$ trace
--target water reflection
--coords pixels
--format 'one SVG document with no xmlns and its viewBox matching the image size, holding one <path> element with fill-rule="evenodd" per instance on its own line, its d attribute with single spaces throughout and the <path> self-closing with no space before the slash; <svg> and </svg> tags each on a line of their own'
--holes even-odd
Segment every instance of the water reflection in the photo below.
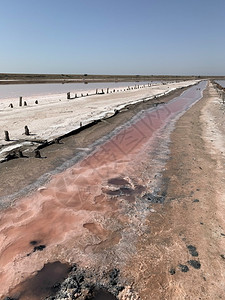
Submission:
<svg viewBox="0 0 225 300">
<path fill-rule="evenodd" d="M 0 85 L 0 99 L 18 98 L 20 96 L 26 97 L 31 96 L 36 96 L 54 94 L 59 94 L 69 92 L 75 93 L 81 91 L 94 91 L 95 89 L 110 88 L 119 88 L 137 85 L 147 84 L 149 82 L 111 82 L 105 83 L 92 83 L 86 84 L 82 83 L 52 84 L 23 84 L 9 85 L 11 84 L 5 85 Z M 149 83 L 158 83 L 156 81 Z"/>
</svg>

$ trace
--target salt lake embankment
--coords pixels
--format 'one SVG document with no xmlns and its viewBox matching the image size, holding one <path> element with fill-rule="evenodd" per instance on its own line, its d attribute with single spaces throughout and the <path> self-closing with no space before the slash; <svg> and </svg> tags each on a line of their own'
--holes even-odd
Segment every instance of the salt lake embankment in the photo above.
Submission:
<svg viewBox="0 0 225 300">
<path fill-rule="evenodd" d="M 145 219 L 149 212 L 149 203 L 163 202 L 163 196 L 157 190 L 160 179 L 160 172 L 168 154 L 168 138 L 176 120 L 182 113 L 201 98 L 205 84 L 204 82 L 183 92 L 181 96 L 174 99 L 166 104 L 141 112 L 129 123 L 107 141 L 102 141 L 93 153 L 62 173 L 53 176 L 50 182 L 31 195 L 24 198 L 2 213 L 1 223 L 2 243 L 1 265 L 2 265 L 1 279 L 5 282 L 3 294 L 10 290 L 16 294 L 21 293 L 19 286 L 15 291 L 11 290 L 46 264 L 59 261 L 71 264 L 78 263 L 84 267 L 88 265 L 98 268 L 102 271 L 111 267 L 123 264 L 129 257 L 135 253 L 135 243 L 132 242 L 147 229 L 144 225 Z M 150 167 L 152 172 L 147 172 Z M 11 272 L 13 266 L 14 273 Z"/>
<path fill-rule="evenodd" d="M 49 170 L 53 170 L 75 156 L 82 156 L 90 151 L 89 145 L 97 140 L 128 120 L 139 111 L 168 100 L 172 97 L 178 95 L 180 89 L 196 82 L 192 81 L 190 82 L 170 83 L 169 85 L 160 83 L 156 83 L 146 84 L 145 87 L 136 85 L 128 87 L 123 86 L 119 89 L 109 89 L 109 94 L 107 94 L 107 89 L 103 89 L 106 94 L 96 94 L 96 89 L 89 91 L 89 94 L 95 94 L 87 97 L 81 97 L 81 91 L 78 99 L 67 99 L 66 92 L 59 95 L 38 96 L 38 106 L 34 103 L 37 96 L 25 98 L 27 106 L 19 107 L 19 98 L 14 96 L 1 101 L 2 108 L 1 113 L 2 137 L 1 159 L 3 159 L 12 153 L 19 158 L 18 151 L 22 151 L 23 157 L 16 161 L 12 160 L 2 165 L 1 171 L 1 185 L 0 196 L 12 194 L 32 183 L 39 177 L 44 174 L 44 181 L 49 174 Z M 42 160 L 34 160 L 34 151 L 37 147 L 41 147 L 46 144 L 45 139 L 50 142 L 53 138 L 62 136 L 71 131 L 76 134 L 73 139 L 65 139 L 59 144 L 50 146 L 51 148 L 41 150 Z M 119 115 L 113 122 L 107 118 L 117 114 L 115 113 L 123 107 L 123 111 Z M 83 131 L 87 123 L 91 125 L 96 123 L 100 117 L 102 121 L 92 128 L 87 128 Z M 10 141 L 4 141 L 4 130 L 9 130 Z M 29 127 L 30 135 L 26 136 L 23 131 L 26 124 Z M 12 102 L 13 104 L 13 109 L 7 106 Z M 170 91 L 172 94 L 177 87 L 177 92 L 170 96 Z M 164 98 L 158 97 L 164 95 Z M 81 135 L 78 133 L 82 131 Z"/>
<path fill-rule="evenodd" d="M 0 261 L 1 267 L 0 280 L 5 283 L 1 287 L 1 295 L 23 300 L 45 299 L 48 295 L 56 295 L 52 299 L 89 299 L 97 299 L 98 295 L 110 299 L 173 299 L 219 299 L 223 297 L 224 229 L 224 188 L 222 184 L 224 177 L 223 132 L 220 130 L 224 109 L 212 84 L 201 82 L 194 86 L 162 97 L 130 106 L 119 114 L 81 132 L 82 138 L 77 135 L 65 138 L 62 144 L 54 144 L 42 150 L 46 158 L 38 159 L 28 157 L 10 161 L 0 164 L 10 182 L 9 168 L 22 175 L 13 178 L 11 183 L 24 179 L 34 172 L 36 166 L 45 173 L 53 169 L 53 165 L 59 165 L 60 150 L 65 160 L 63 168 L 49 174 L 48 180 L 38 181 L 37 188 L 22 198 L 18 196 L 10 207 L 1 212 L 1 250 Z M 144 93 L 144 88 L 136 92 Z M 93 134 L 97 129 L 99 136 Z M 97 296 L 91 296 L 95 290 Z M 85 154 L 80 156 L 80 151 Z"/>
<path fill-rule="evenodd" d="M 9 131 L 11 141 L 24 139 L 24 126 L 26 125 L 30 128 L 31 140 L 51 140 L 57 137 L 65 134 L 80 127 L 81 123 L 85 125 L 95 120 L 112 116 L 115 112 L 115 110 L 119 110 L 125 106 L 139 101 L 148 100 L 144 98 L 163 95 L 175 89 L 188 86 L 195 83 L 197 81 L 184 81 L 186 82 L 170 83 L 164 84 L 160 83 L 151 85 L 152 86 L 138 84 L 132 87 L 122 86 L 115 88 L 106 88 L 100 89 L 98 88 L 89 90 L 71 91 L 71 99 L 67 99 L 67 93 L 45 95 L 25 96 L 22 101 L 22 106 L 19 106 L 19 97 L 24 95 L 18 95 L 18 97 L 1 98 L 0 107 L 0 127 L 4 130 Z M 1 136 L 0 145 L 10 144 L 4 142 L 4 131 Z M 75 99 L 75 93 L 79 97 Z M 11 103 L 13 108 L 9 107 Z M 23 105 L 25 100 L 26 106 Z M 38 100 L 38 104 L 34 103 Z M 71 87 L 67 86 L 68 90 Z"/>
</svg>

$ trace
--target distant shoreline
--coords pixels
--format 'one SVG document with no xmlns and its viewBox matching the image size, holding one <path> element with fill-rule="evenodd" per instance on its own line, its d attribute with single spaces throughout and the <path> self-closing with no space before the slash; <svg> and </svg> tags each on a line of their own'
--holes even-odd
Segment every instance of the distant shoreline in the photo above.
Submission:
<svg viewBox="0 0 225 300">
<path fill-rule="evenodd" d="M 60 83 L 64 84 L 69 83 L 84 83 L 86 84 L 96 82 L 125 82 L 130 81 L 134 82 L 145 81 L 152 81 L 157 80 L 164 81 L 162 80 L 169 81 L 191 80 L 202 79 L 225 80 L 225 76 L 182 76 L 176 75 L 178 76 L 170 75 L 100 75 L 78 74 L 18 74 L 4 73 L 0 73 L 0 85 L 13 84 L 31 84 Z"/>
<path fill-rule="evenodd" d="M 78 83 L 88 84 L 93 83 L 100 83 L 115 82 L 119 82 L 117 83 L 124 82 L 149 82 L 154 80 L 115 80 L 92 80 L 87 81 L 81 80 L 51 80 L 41 80 L 35 79 L 37 80 L 0 80 L 0 85 L 25 84 L 59 84 Z"/>
</svg>

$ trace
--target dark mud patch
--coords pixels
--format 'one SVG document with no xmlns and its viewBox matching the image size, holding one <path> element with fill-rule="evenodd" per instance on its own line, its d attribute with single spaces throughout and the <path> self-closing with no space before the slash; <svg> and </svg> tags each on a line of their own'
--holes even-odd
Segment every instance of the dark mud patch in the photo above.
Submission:
<svg viewBox="0 0 225 300">
<path fill-rule="evenodd" d="M 154 204 L 158 203 L 159 204 L 163 204 L 165 200 L 165 196 L 158 195 L 150 193 L 148 193 L 143 196 L 144 200 L 150 201 L 149 202 Z"/>
<path fill-rule="evenodd" d="M 200 269 L 201 267 L 201 263 L 199 261 L 195 260 L 189 260 L 188 262 L 190 266 L 191 266 L 196 269 Z"/>
<path fill-rule="evenodd" d="M 112 300 L 117 299 L 118 294 L 124 289 L 124 285 L 127 282 L 123 282 L 120 275 L 120 270 L 115 268 L 107 271 L 99 271 L 95 269 L 86 268 L 84 269 L 80 268 L 75 264 L 71 269 L 69 274 L 67 278 L 62 283 L 59 290 L 53 295 L 45 299 L 48 300 L 75 299 L 98 300 L 104 299 L 105 300 Z"/>
<path fill-rule="evenodd" d="M 126 197 L 124 196 L 134 197 L 141 194 L 146 188 L 144 186 L 140 185 L 135 185 L 134 188 L 129 187 L 128 183 L 127 185 L 124 185 L 119 188 L 115 189 L 109 189 L 103 190 L 107 195 L 112 196 L 121 196 Z"/>
<path fill-rule="evenodd" d="M 117 299 L 114 295 L 107 291 L 103 289 L 98 289 L 100 290 L 93 291 L 93 296 L 88 296 L 87 295 L 86 300 L 115 300 Z"/>
<path fill-rule="evenodd" d="M 192 245 L 188 245 L 187 247 L 189 251 L 189 252 L 193 257 L 197 257 L 198 255 L 197 248 L 196 247 Z"/>
<path fill-rule="evenodd" d="M 175 268 L 171 268 L 169 271 L 170 274 L 173 275 L 177 272 L 176 271 Z"/>
<path fill-rule="evenodd" d="M 200 202 L 199 199 L 195 199 L 194 198 L 193 203 L 197 203 Z"/>
<path fill-rule="evenodd" d="M 38 245 L 40 246 L 35 246 L 33 250 L 33 252 L 39 251 L 43 251 L 46 247 L 45 245 Z"/>
<path fill-rule="evenodd" d="M 188 273 L 189 269 L 187 265 L 180 264 L 179 267 L 181 271 L 182 272 L 186 273 L 187 271 Z"/>
<path fill-rule="evenodd" d="M 114 190 L 107 190 L 106 193 L 107 194 L 111 196 L 119 196 L 134 195 L 135 193 L 135 191 L 133 189 L 125 187 L 121 187 L 120 189 Z"/>
<path fill-rule="evenodd" d="M 108 180 L 108 184 L 119 186 L 121 186 L 130 185 L 128 181 L 123 178 L 119 177 L 115 177 L 117 178 L 112 178 Z"/>
<path fill-rule="evenodd" d="M 30 245 L 34 246 L 33 249 L 34 250 L 26 255 L 29 256 L 33 253 L 39 251 L 43 251 L 46 247 L 46 245 L 40 244 L 42 245 L 38 245 L 37 246 L 38 242 L 34 240 L 30 242 Z"/>
<path fill-rule="evenodd" d="M 35 276 L 27 280 L 18 286 L 10 293 L 9 298 L 23 300 L 30 300 L 28 299 L 37 300 L 44 299 L 49 296 L 56 293 L 60 289 L 60 285 L 69 273 L 70 268 L 68 264 L 64 264 L 58 261 L 57 262 L 51 263 L 46 264 Z"/>
<path fill-rule="evenodd" d="M 35 240 L 31 240 L 33 241 L 30 241 L 30 245 L 37 245 L 38 243 L 39 242 Z"/>
</svg>

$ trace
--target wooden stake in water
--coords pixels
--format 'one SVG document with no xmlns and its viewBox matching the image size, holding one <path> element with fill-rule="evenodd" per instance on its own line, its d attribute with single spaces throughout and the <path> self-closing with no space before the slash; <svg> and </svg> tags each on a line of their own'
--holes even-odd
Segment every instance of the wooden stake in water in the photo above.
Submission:
<svg viewBox="0 0 225 300">
<path fill-rule="evenodd" d="M 67 99 L 70 99 L 70 92 L 68 92 L 67 95 Z"/>
<path fill-rule="evenodd" d="M 20 97 L 19 100 L 19 106 L 22 106 L 22 97 Z"/>
</svg>

